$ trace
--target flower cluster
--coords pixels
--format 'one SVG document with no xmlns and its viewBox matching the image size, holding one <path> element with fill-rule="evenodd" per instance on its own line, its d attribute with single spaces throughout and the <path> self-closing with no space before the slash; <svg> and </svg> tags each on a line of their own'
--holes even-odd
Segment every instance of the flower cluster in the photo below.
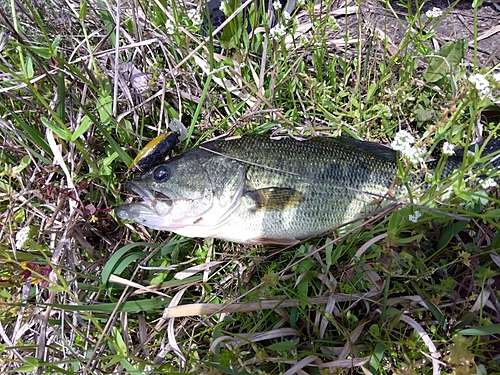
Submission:
<svg viewBox="0 0 500 375">
<path fill-rule="evenodd" d="M 445 156 L 446 155 L 450 156 L 455 154 L 454 148 L 455 146 L 446 141 L 446 143 L 445 141 L 442 148 L 442 152 Z"/>
<path fill-rule="evenodd" d="M 442 10 L 436 7 L 433 7 L 432 10 L 428 10 L 426 13 L 426 16 L 429 18 L 437 18 L 441 16 L 442 16 L 443 13 Z"/>
<path fill-rule="evenodd" d="M 18 250 L 22 249 L 29 238 L 30 227 L 28 226 L 26 226 L 19 230 L 16 234 L 16 243 L 15 245 Z"/>
<path fill-rule="evenodd" d="M 490 85 L 488 81 L 485 76 L 479 73 L 475 73 L 468 77 L 469 82 L 473 84 L 478 92 L 479 96 L 481 99 L 485 99 L 490 93 Z"/>
<path fill-rule="evenodd" d="M 165 23 L 165 30 L 168 35 L 173 35 L 175 31 L 175 27 L 173 23 L 169 20 L 171 19 L 167 19 Z"/>
<path fill-rule="evenodd" d="M 412 164 L 418 164 L 424 162 L 424 157 L 428 151 L 423 147 L 412 146 L 415 142 L 415 138 L 412 134 L 404 130 L 400 130 L 402 131 L 397 132 L 395 137 L 390 146 L 395 150 L 400 151 L 405 158 Z"/>
<path fill-rule="evenodd" d="M 190 9 L 187 14 L 189 19 L 191 20 L 193 25 L 196 26 L 200 26 L 202 22 L 202 18 L 201 16 L 196 9 Z"/>
<path fill-rule="evenodd" d="M 420 212 L 421 211 L 415 210 L 414 214 L 412 215 L 411 213 L 409 216 L 409 220 L 414 223 L 416 223 L 418 220 L 422 215 Z"/>
<path fill-rule="evenodd" d="M 279 0 L 275 0 L 273 3 L 273 8 L 276 10 L 280 10 L 282 7 L 282 5 L 280 1 Z"/>
<path fill-rule="evenodd" d="M 270 30 L 269 34 L 271 39 L 278 42 L 279 41 L 286 35 L 286 31 L 284 26 L 280 23 L 279 23 Z"/>
<path fill-rule="evenodd" d="M 492 188 L 498 186 L 498 184 L 491 178 L 487 178 L 481 182 L 481 186 L 485 189 Z"/>
<path fill-rule="evenodd" d="M 492 74 L 492 77 L 494 81 L 496 81 L 497 84 L 500 84 L 500 72 L 499 72 Z"/>
</svg>

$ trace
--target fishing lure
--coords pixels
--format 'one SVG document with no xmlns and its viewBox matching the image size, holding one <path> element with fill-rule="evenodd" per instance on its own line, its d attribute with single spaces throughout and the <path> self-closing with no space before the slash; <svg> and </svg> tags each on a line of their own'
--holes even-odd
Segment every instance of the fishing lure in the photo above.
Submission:
<svg viewBox="0 0 500 375">
<path fill-rule="evenodd" d="M 138 154 L 129 167 L 129 171 L 136 169 L 142 171 L 150 169 L 165 160 L 169 152 L 180 142 L 188 138 L 187 128 L 178 120 L 174 119 L 170 123 L 168 127 L 171 131 L 167 133 L 159 135 L 149 142 Z"/>
</svg>

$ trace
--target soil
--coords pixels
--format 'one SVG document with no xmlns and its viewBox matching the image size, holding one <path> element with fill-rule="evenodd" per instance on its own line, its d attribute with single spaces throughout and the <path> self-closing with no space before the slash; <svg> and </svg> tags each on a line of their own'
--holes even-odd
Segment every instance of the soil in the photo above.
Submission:
<svg viewBox="0 0 500 375">
<path fill-rule="evenodd" d="M 450 11 L 450 2 L 443 0 L 432 0 L 425 3 L 420 11 L 421 18 L 424 23 L 428 20 L 425 13 L 435 7 L 443 11 L 444 19 L 437 19 L 425 28 L 426 32 L 433 29 L 435 33 L 433 40 L 436 51 L 446 42 L 463 39 L 469 42 L 469 49 L 466 57 L 467 61 L 472 62 L 474 54 L 474 13 L 471 0 L 458 1 Z M 485 2 L 477 9 L 477 65 L 481 67 L 486 66 L 491 67 L 500 63 L 500 3 Z M 398 1 L 391 1 L 390 6 L 394 11 L 382 2 L 374 0 L 362 1 L 361 10 L 366 27 L 371 31 L 376 28 L 385 32 L 395 46 L 399 45 L 410 28 L 405 18 L 408 13 L 407 8 L 398 5 Z M 412 12 L 417 12 L 413 0 Z"/>
</svg>

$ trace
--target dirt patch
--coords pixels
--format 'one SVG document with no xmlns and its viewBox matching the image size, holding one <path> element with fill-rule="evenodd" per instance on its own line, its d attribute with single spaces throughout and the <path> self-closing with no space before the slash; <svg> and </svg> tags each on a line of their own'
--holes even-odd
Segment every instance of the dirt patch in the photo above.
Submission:
<svg viewBox="0 0 500 375">
<path fill-rule="evenodd" d="M 424 32 L 434 31 L 433 43 L 436 50 L 446 42 L 464 39 L 469 42 L 469 49 L 466 56 L 467 61 L 472 62 L 474 54 L 474 12 L 472 6 L 472 1 L 460 1 L 450 10 L 449 2 L 442 0 L 433 0 L 424 4 L 421 11 L 422 28 Z M 500 4 L 485 3 L 477 10 L 477 66 L 493 66 L 500 63 Z M 366 26 L 372 29 L 376 28 L 385 32 L 395 46 L 399 46 L 406 34 L 410 30 L 410 26 L 406 20 L 408 13 L 407 9 L 398 5 L 396 1 L 391 2 L 389 7 L 381 2 L 373 1 L 366 1 L 360 6 Z M 428 19 L 425 13 L 435 7 L 441 9 L 444 15 L 443 19 L 439 18 L 424 27 Z M 412 12 L 416 12 L 416 8 L 412 7 Z M 415 31 L 419 25 L 413 25 Z"/>
</svg>

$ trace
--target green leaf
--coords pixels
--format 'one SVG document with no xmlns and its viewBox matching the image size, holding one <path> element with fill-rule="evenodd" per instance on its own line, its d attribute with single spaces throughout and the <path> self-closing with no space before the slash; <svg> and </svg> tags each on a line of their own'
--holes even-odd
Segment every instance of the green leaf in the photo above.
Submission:
<svg viewBox="0 0 500 375">
<path fill-rule="evenodd" d="M 66 141 L 70 140 L 72 136 L 72 134 L 68 129 L 64 127 L 64 128 L 52 121 L 44 117 L 41 118 L 42 123 L 50 129 L 60 138 Z"/>
<path fill-rule="evenodd" d="M 101 122 L 103 125 L 107 125 L 111 122 L 112 104 L 112 98 L 109 94 L 108 96 L 100 97 L 99 96 L 97 108 Z"/>
<path fill-rule="evenodd" d="M 126 257 L 128 252 L 136 248 L 143 247 L 150 247 L 155 248 L 159 245 L 155 243 L 141 242 L 129 244 L 124 246 L 114 253 L 106 263 L 102 271 L 101 276 L 101 285 L 107 285 L 110 275 L 114 273 L 115 269 L 120 268 L 120 265 L 123 259 L 125 259 L 125 263 L 132 260 Z"/>
<path fill-rule="evenodd" d="M 476 336 L 491 335 L 496 335 L 500 334 L 500 324 L 494 324 L 480 327 L 468 328 L 457 332 L 458 334 L 463 335 L 472 335 Z"/>
<path fill-rule="evenodd" d="M 120 312 L 137 313 L 142 311 L 146 312 L 164 307 L 170 303 L 171 299 L 163 297 L 156 297 L 152 299 L 136 301 L 129 301 L 121 303 L 116 311 Z M 84 305 L 51 304 L 40 304 L 40 306 L 50 306 L 67 311 L 90 312 L 111 313 L 116 310 L 117 303 L 100 303 L 102 304 Z"/>
<path fill-rule="evenodd" d="M 78 17 L 79 21 L 83 22 L 85 20 L 87 12 L 87 2 L 85 1 L 81 2 L 80 3 L 80 10 L 79 15 Z"/>
<path fill-rule="evenodd" d="M 74 142 L 82 135 L 88 130 L 91 124 L 91 120 L 88 116 L 84 116 L 80 124 L 71 137 L 71 141 Z"/>
<path fill-rule="evenodd" d="M 57 49 L 61 41 L 61 35 L 56 35 L 56 36 L 53 41 L 51 46 L 52 50 L 51 57 L 56 55 L 57 53 Z"/>
<path fill-rule="evenodd" d="M 220 44 L 223 49 L 228 50 L 233 49 L 239 46 L 239 42 L 241 38 L 243 26 L 243 20 L 242 13 L 240 13 L 227 24 L 224 28 L 221 36 L 219 39 Z M 241 5 L 241 0 L 230 0 L 226 2 L 226 6 L 233 12 Z"/>
<path fill-rule="evenodd" d="M 295 338 L 297 339 L 289 340 L 284 340 L 281 342 L 272 344 L 268 346 L 267 347 L 268 350 L 279 351 L 290 351 L 295 348 L 296 348 L 300 340 L 299 338 Z"/>
<path fill-rule="evenodd" d="M 111 334 L 112 339 L 113 337 L 114 346 L 117 350 L 118 349 L 120 354 L 125 355 L 127 354 L 127 347 L 124 341 L 122 336 L 119 331 L 117 327 L 115 326 L 116 327 L 112 327 Z"/>
<path fill-rule="evenodd" d="M 18 372 L 31 372 L 35 370 L 39 367 L 39 360 L 36 358 L 31 356 L 28 356 L 24 357 L 24 364 L 15 370 Z"/>
<path fill-rule="evenodd" d="M 457 40 L 457 41 L 445 43 L 436 54 L 436 56 L 431 57 L 430 63 L 423 76 L 425 81 L 429 83 L 434 83 L 446 77 L 463 59 L 468 45 L 466 41 L 462 39 Z"/>
<path fill-rule="evenodd" d="M 29 79 L 33 78 L 34 76 L 33 60 L 31 56 L 29 56 L 27 57 L 26 66 L 26 78 Z"/>
<path fill-rule="evenodd" d="M 439 251 L 446 247 L 454 236 L 464 229 L 466 228 L 466 226 L 470 223 L 467 221 L 458 221 L 450 226 L 444 230 L 438 241 L 437 247 L 438 251 Z"/>
</svg>

